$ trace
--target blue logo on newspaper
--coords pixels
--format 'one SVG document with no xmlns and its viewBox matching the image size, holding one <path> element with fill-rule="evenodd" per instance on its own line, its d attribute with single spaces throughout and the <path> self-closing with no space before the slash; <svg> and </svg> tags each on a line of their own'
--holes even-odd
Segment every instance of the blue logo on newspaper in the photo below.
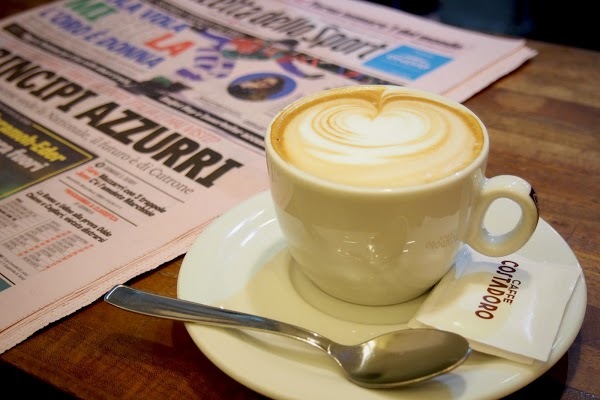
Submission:
<svg viewBox="0 0 600 400">
<path fill-rule="evenodd" d="M 391 74 L 413 80 L 420 78 L 421 76 L 438 68 L 452 60 L 452 59 L 444 56 L 407 46 L 401 46 L 371 60 L 365 63 L 366 66 Z"/>
</svg>

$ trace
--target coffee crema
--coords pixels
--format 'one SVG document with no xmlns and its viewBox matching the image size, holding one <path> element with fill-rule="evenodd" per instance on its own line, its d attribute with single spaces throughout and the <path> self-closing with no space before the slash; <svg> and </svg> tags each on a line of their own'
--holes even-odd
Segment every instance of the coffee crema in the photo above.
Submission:
<svg viewBox="0 0 600 400">
<path fill-rule="evenodd" d="M 418 185 L 433 182 L 457 173 L 468 165 L 480 154 L 484 141 L 484 134 L 476 117 L 467 110 L 428 96 L 405 91 L 401 87 L 381 86 L 361 86 L 331 89 L 300 100 L 287 107 L 276 117 L 271 126 L 271 144 L 283 160 L 308 173 L 326 180 L 354 186 L 381 187 L 398 187 Z"/>
</svg>

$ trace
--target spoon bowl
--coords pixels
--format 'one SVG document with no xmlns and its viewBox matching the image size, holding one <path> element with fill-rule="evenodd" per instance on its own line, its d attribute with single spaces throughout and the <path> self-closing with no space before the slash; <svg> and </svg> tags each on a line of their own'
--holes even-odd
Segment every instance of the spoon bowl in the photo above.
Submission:
<svg viewBox="0 0 600 400">
<path fill-rule="evenodd" d="M 360 386 L 376 389 L 391 388 L 421 382 L 448 372 L 460 365 L 468 358 L 471 350 L 466 339 L 455 333 L 433 329 L 409 329 L 390 332 L 356 345 L 346 345 L 337 343 L 315 332 L 293 325 L 267 318 L 178 299 L 161 296 L 142 291 L 123 285 L 117 285 L 105 295 L 104 300 L 110 304 L 129 311 L 151 316 L 223 327 L 250 329 L 282 335 L 299 340 L 318 348 L 330 355 L 338 364 L 348 380 Z"/>
</svg>

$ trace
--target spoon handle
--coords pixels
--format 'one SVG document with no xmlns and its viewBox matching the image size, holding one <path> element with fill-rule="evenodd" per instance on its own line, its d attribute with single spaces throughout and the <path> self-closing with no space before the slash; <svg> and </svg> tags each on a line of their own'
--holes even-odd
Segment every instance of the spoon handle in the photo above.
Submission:
<svg viewBox="0 0 600 400">
<path fill-rule="evenodd" d="M 279 334 L 305 342 L 326 351 L 332 342 L 328 339 L 320 335 L 297 326 L 263 317 L 201 304 L 189 301 L 162 296 L 142 291 L 123 285 L 117 285 L 104 296 L 104 300 L 110 304 L 125 310 L 151 316 L 182 321 L 199 323 L 209 325 L 234 328 L 243 328 Z"/>
</svg>

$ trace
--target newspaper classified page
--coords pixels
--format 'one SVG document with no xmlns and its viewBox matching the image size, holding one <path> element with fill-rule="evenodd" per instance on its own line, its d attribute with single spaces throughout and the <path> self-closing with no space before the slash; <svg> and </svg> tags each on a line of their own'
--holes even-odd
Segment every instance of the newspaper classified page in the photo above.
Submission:
<svg viewBox="0 0 600 400">
<path fill-rule="evenodd" d="M 0 21 L 0 310 L 0 352 L 7 350 L 47 324 L 94 301 L 112 287 L 184 253 L 200 231 L 223 212 L 269 186 L 263 152 L 264 133 L 272 117 L 284 106 L 306 94 L 333 87 L 362 84 L 397 84 L 424 88 L 443 94 L 461 88 L 462 94 L 480 90 L 485 84 L 534 55 L 519 41 L 493 38 L 449 28 L 377 6 L 352 1 L 318 2 L 314 1 L 120 0 L 72 0 L 58 1 Z"/>
</svg>

